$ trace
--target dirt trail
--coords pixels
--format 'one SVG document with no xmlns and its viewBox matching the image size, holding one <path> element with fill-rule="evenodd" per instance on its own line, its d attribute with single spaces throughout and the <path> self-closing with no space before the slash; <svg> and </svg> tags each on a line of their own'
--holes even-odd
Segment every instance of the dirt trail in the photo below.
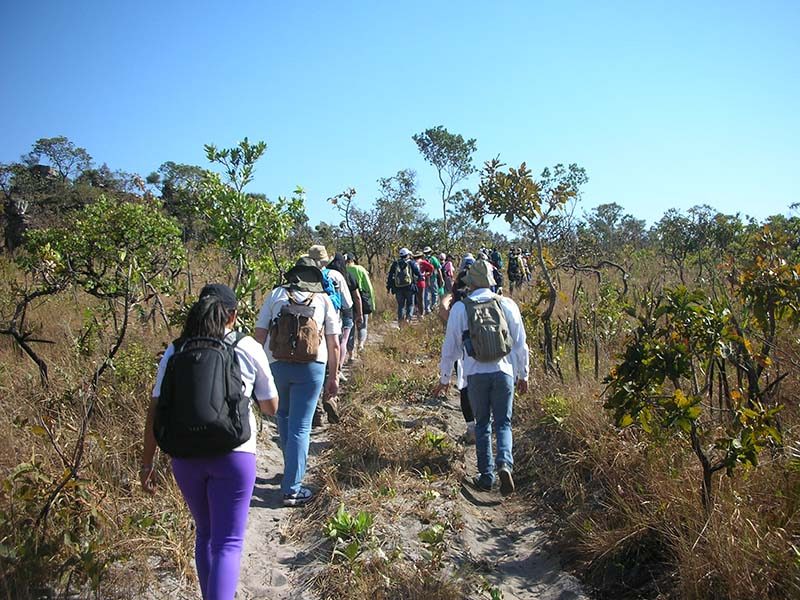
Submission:
<svg viewBox="0 0 800 600">
<path fill-rule="evenodd" d="M 547 550 L 547 534 L 530 516 L 518 498 L 502 499 L 498 492 L 480 492 L 467 485 L 462 485 L 457 508 L 463 517 L 463 527 L 457 534 L 447 554 L 448 558 L 481 574 L 488 584 L 499 589 L 504 600 L 559 599 L 557 600 L 589 599 L 575 578 L 561 570 L 558 559 Z M 274 423 L 266 422 L 259 437 L 256 480 L 246 534 L 237 600 L 312 600 L 318 597 L 306 584 L 323 565 L 328 554 L 320 551 L 321 541 L 306 547 L 296 545 L 284 535 L 291 515 L 304 509 L 284 508 L 279 487 L 282 471 L 282 458 Z M 429 401 L 421 416 L 418 405 L 412 409 L 398 406 L 398 417 L 407 411 L 411 421 L 423 417 L 438 421 L 452 438 L 460 442 L 465 427 L 456 392 L 448 400 Z M 307 480 L 312 481 L 319 455 L 328 445 L 328 426 L 312 431 Z M 463 470 L 467 473 L 475 473 L 475 445 L 465 447 Z M 379 344 L 382 338 L 380 330 L 370 334 L 370 344 Z M 189 593 L 180 598 L 200 598 Z M 409 531 L 408 535 L 414 538 L 415 532 Z"/>
</svg>

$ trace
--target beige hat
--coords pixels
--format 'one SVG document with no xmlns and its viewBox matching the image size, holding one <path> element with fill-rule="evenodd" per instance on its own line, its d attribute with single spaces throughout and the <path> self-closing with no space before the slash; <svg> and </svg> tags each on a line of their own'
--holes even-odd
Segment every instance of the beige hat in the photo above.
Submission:
<svg viewBox="0 0 800 600">
<path fill-rule="evenodd" d="M 308 256 L 314 260 L 319 268 L 323 268 L 330 262 L 330 258 L 324 245 L 314 245 L 310 247 L 308 252 Z"/>
<path fill-rule="evenodd" d="M 472 289 L 489 288 L 496 285 L 493 275 L 493 267 L 487 260 L 478 260 L 470 267 L 463 281 L 467 287 Z"/>
</svg>

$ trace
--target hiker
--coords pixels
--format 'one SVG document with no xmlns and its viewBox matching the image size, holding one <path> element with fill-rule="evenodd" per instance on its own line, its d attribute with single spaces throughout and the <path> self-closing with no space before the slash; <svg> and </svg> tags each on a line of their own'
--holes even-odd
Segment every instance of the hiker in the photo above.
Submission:
<svg viewBox="0 0 800 600">
<path fill-rule="evenodd" d="M 421 276 L 417 284 L 418 289 L 416 299 L 416 303 L 418 307 L 418 315 L 420 319 L 431 312 L 432 306 L 430 303 L 430 297 L 428 290 L 431 286 L 435 285 L 434 281 L 435 275 L 435 268 L 429 261 L 425 259 L 424 253 L 415 253 L 414 257 Z"/>
<path fill-rule="evenodd" d="M 399 327 L 410 322 L 413 314 L 414 298 L 417 291 L 417 283 L 422 277 L 415 261 L 411 259 L 411 251 L 403 246 L 398 253 L 399 258 L 392 263 L 387 276 L 386 291 L 395 295 L 398 305 L 397 314 Z"/>
<path fill-rule="evenodd" d="M 511 248 L 509 255 L 508 266 L 508 273 L 510 294 L 513 296 L 513 294 L 515 287 L 519 288 L 525 280 L 525 274 L 523 269 L 521 251 Z"/>
<path fill-rule="evenodd" d="M 452 256 L 443 253 L 439 256 L 442 261 L 442 271 L 444 279 L 444 285 L 445 293 L 451 293 L 455 277 L 455 269 Z"/>
<path fill-rule="evenodd" d="M 357 347 L 355 336 L 351 336 L 351 340 L 348 346 L 352 358 L 356 351 L 360 352 L 364 350 L 367 338 L 369 315 L 375 310 L 375 292 L 368 271 L 362 266 L 358 264 L 354 254 L 348 252 L 345 257 L 348 272 L 353 276 L 357 283 L 362 305 L 362 319 L 361 324 L 357 326 Z"/>
<path fill-rule="evenodd" d="M 175 479 L 192 515 L 195 525 L 195 560 L 202 597 L 206 600 L 233 600 L 237 585 L 242 549 L 250 502 L 256 475 L 256 423 L 249 398 L 256 397 L 260 410 L 267 415 L 274 415 L 278 407 L 278 395 L 267 358 L 261 345 L 251 337 L 238 334 L 232 330 L 236 319 L 237 298 L 229 287 L 221 284 L 209 284 L 204 287 L 197 302 L 190 308 L 180 338 L 168 346 L 160 361 L 146 421 L 140 478 L 143 489 L 150 494 L 155 493 L 154 458 L 156 443 L 154 424 L 164 407 L 158 406 L 166 371 L 171 358 L 194 338 L 214 338 L 232 345 L 240 371 L 244 397 L 247 404 L 249 435 L 244 443 L 224 452 L 208 456 L 172 457 L 171 462 Z M 165 390 L 164 401 L 172 394 L 186 393 L 191 388 L 177 379 Z M 190 408 L 172 398 L 169 405 L 180 405 L 185 412 Z M 178 377 L 177 367 L 173 361 L 173 373 Z M 199 347 L 196 342 L 191 345 L 192 350 Z"/>
<path fill-rule="evenodd" d="M 338 420 L 334 398 L 338 392 L 339 339 L 342 323 L 336 314 L 330 297 L 324 292 L 322 272 L 311 257 L 302 257 L 285 275 L 285 284 L 275 288 L 262 305 L 255 327 L 255 339 L 265 346 L 279 394 L 277 421 L 284 461 L 284 472 L 281 484 L 284 506 L 302 506 L 312 499 L 312 491 L 301 485 L 306 469 L 312 420 L 325 377 L 323 406 L 328 414 L 329 421 Z M 284 323 L 289 323 L 289 336 L 288 340 Z M 292 322 L 292 315 L 298 317 Z"/>
<path fill-rule="evenodd" d="M 431 312 L 436 305 L 440 296 L 439 292 L 439 288 L 444 286 L 444 278 L 440 261 L 433 253 L 431 246 L 425 246 L 423 249 L 424 259 L 432 265 L 434 269 L 434 273 L 430 276 L 426 290 L 426 304 L 428 308 L 428 312 Z"/>
<path fill-rule="evenodd" d="M 346 282 L 347 288 L 352 298 L 353 303 L 353 307 L 350 309 L 341 308 L 340 314 L 342 321 L 342 332 L 340 342 L 339 377 L 342 381 L 345 377 L 341 370 L 345 363 L 347 356 L 347 350 L 350 337 L 355 325 L 361 323 L 363 310 L 361 296 L 359 292 L 358 284 L 353 276 L 347 269 L 344 257 L 341 253 L 337 252 L 328 266 L 330 270 L 338 272 L 342 274 Z"/>
<path fill-rule="evenodd" d="M 343 317 L 350 315 L 353 307 L 353 301 L 348 284 L 344 275 L 336 270 L 328 268 L 330 258 L 324 245 L 312 245 L 309 250 L 307 256 L 314 260 L 316 265 L 321 271 L 323 275 L 323 288 L 332 300 L 335 311 L 343 328 Z M 324 393 L 317 406 L 312 422 L 312 427 L 317 428 L 323 426 L 323 412 L 328 415 L 328 423 L 337 423 L 339 420 L 338 416 L 337 399 L 328 397 Z"/>
<path fill-rule="evenodd" d="M 442 349 L 440 367 L 441 381 L 433 390 L 433 395 L 440 396 L 446 393 L 455 361 L 463 357 L 463 375 L 467 381 L 469 402 L 475 416 L 476 447 L 478 474 L 471 480 L 476 489 L 490 491 L 495 481 L 495 465 L 500 482 L 500 491 L 504 496 L 514 492 L 511 420 L 515 380 L 518 391 L 525 393 L 528 387 L 529 358 L 525 332 L 518 306 L 514 301 L 490 292 L 494 283 L 491 263 L 479 259 L 470 268 L 463 279 L 469 292 L 463 300 L 454 304 L 449 317 Z M 494 421 L 497 446 L 496 466 L 492 451 L 490 418 Z"/>
<path fill-rule="evenodd" d="M 461 411 L 465 421 L 466 427 L 464 438 L 465 443 L 474 444 L 476 440 L 475 433 L 475 418 L 469 401 L 467 381 L 463 374 L 463 356 L 455 362 L 456 378 L 456 386 L 459 391 Z M 467 295 L 468 291 L 464 280 L 470 267 L 474 264 L 474 259 L 471 254 L 466 254 L 462 263 L 463 267 L 456 278 L 451 294 L 446 295 L 443 299 L 439 314 L 444 323 L 447 323 L 452 306 L 463 299 Z"/>
</svg>

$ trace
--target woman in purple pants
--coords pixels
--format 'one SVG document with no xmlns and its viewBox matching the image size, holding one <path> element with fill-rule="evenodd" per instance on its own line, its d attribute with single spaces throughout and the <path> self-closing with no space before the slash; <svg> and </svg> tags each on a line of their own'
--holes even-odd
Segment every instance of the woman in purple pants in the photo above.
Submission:
<svg viewBox="0 0 800 600">
<path fill-rule="evenodd" d="M 171 458 L 173 474 L 193 517 L 196 528 L 195 559 L 203 600 L 233 600 L 239 576 L 241 554 L 249 506 L 256 475 L 256 424 L 252 408 L 249 417 L 251 436 L 245 443 L 224 454 L 200 458 Z M 237 298 L 230 288 L 221 284 L 211 284 L 204 287 L 198 300 L 190 310 L 180 338 L 209 337 L 224 339 L 231 333 L 236 317 Z M 234 347 L 241 370 L 245 396 L 257 398 L 262 413 L 274 416 L 278 403 L 277 392 L 264 349 L 251 337 L 245 336 Z M 171 344 L 160 361 L 144 434 L 144 447 L 140 478 L 144 491 L 155 493 L 153 462 L 156 446 L 153 430 L 155 411 L 167 362 L 175 350 Z"/>
</svg>

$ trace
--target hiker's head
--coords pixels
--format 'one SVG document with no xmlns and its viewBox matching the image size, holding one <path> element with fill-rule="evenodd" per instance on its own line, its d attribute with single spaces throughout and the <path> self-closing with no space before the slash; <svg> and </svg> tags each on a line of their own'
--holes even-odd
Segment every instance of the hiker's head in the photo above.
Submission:
<svg viewBox="0 0 800 600">
<path fill-rule="evenodd" d="M 308 256 L 316 262 L 317 266 L 321 269 L 326 267 L 330 261 L 330 258 L 324 245 L 314 245 L 310 247 L 308 252 Z"/>
<path fill-rule="evenodd" d="M 423 249 L 423 253 L 427 256 L 432 254 L 432 248 L 429 246 L 425 246 Z"/>
<path fill-rule="evenodd" d="M 314 293 L 321 293 L 324 291 L 323 284 L 323 277 L 322 273 L 318 267 L 316 261 L 308 256 L 301 256 L 290 270 L 285 273 L 286 285 L 295 290 Z"/>
<path fill-rule="evenodd" d="M 194 337 L 205 337 L 224 338 L 226 326 L 231 326 L 236 320 L 237 297 L 231 288 L 223 284 L 208 284 L 201 291 L 199 299 L 193 304 L 188 313 L 181 337 L 185 338 Z"/>
<path fill-rule="evenodd" d="M 464 279 L 465 285 L 470 289 L 490 288 L 496 284 L 493 274 L 493 267 L 487 260 L 477 260 L 469 269 Z"/>
<path fill-rule="evenodd" d="M 475 261 L 474 256 L 470 253 L 466 253 L 463 257 L 461 262 L 460 269 L 463 270 L 470 267 Z"/>
<path fill-rule="evenodd" d="M 343 274 L 346 272 L 346 264 L 344 256 L 341 253 L 337 252 L 334 256 L 333 260 L 328 263 L 328 268 L 338 271 Z"/>
<path fill-rule="evenodd" d="M 344 257 L 346 264 L 352 264 L 356 263 L 356 258 L 353 253 L 345 253 Z"/>
<path fill-rule="evenodd" d="M 399 250 L 399 257 L 405 259 L 410 257 L 411 253 L 409 249 L 404 247 Z"/>
</svg>

